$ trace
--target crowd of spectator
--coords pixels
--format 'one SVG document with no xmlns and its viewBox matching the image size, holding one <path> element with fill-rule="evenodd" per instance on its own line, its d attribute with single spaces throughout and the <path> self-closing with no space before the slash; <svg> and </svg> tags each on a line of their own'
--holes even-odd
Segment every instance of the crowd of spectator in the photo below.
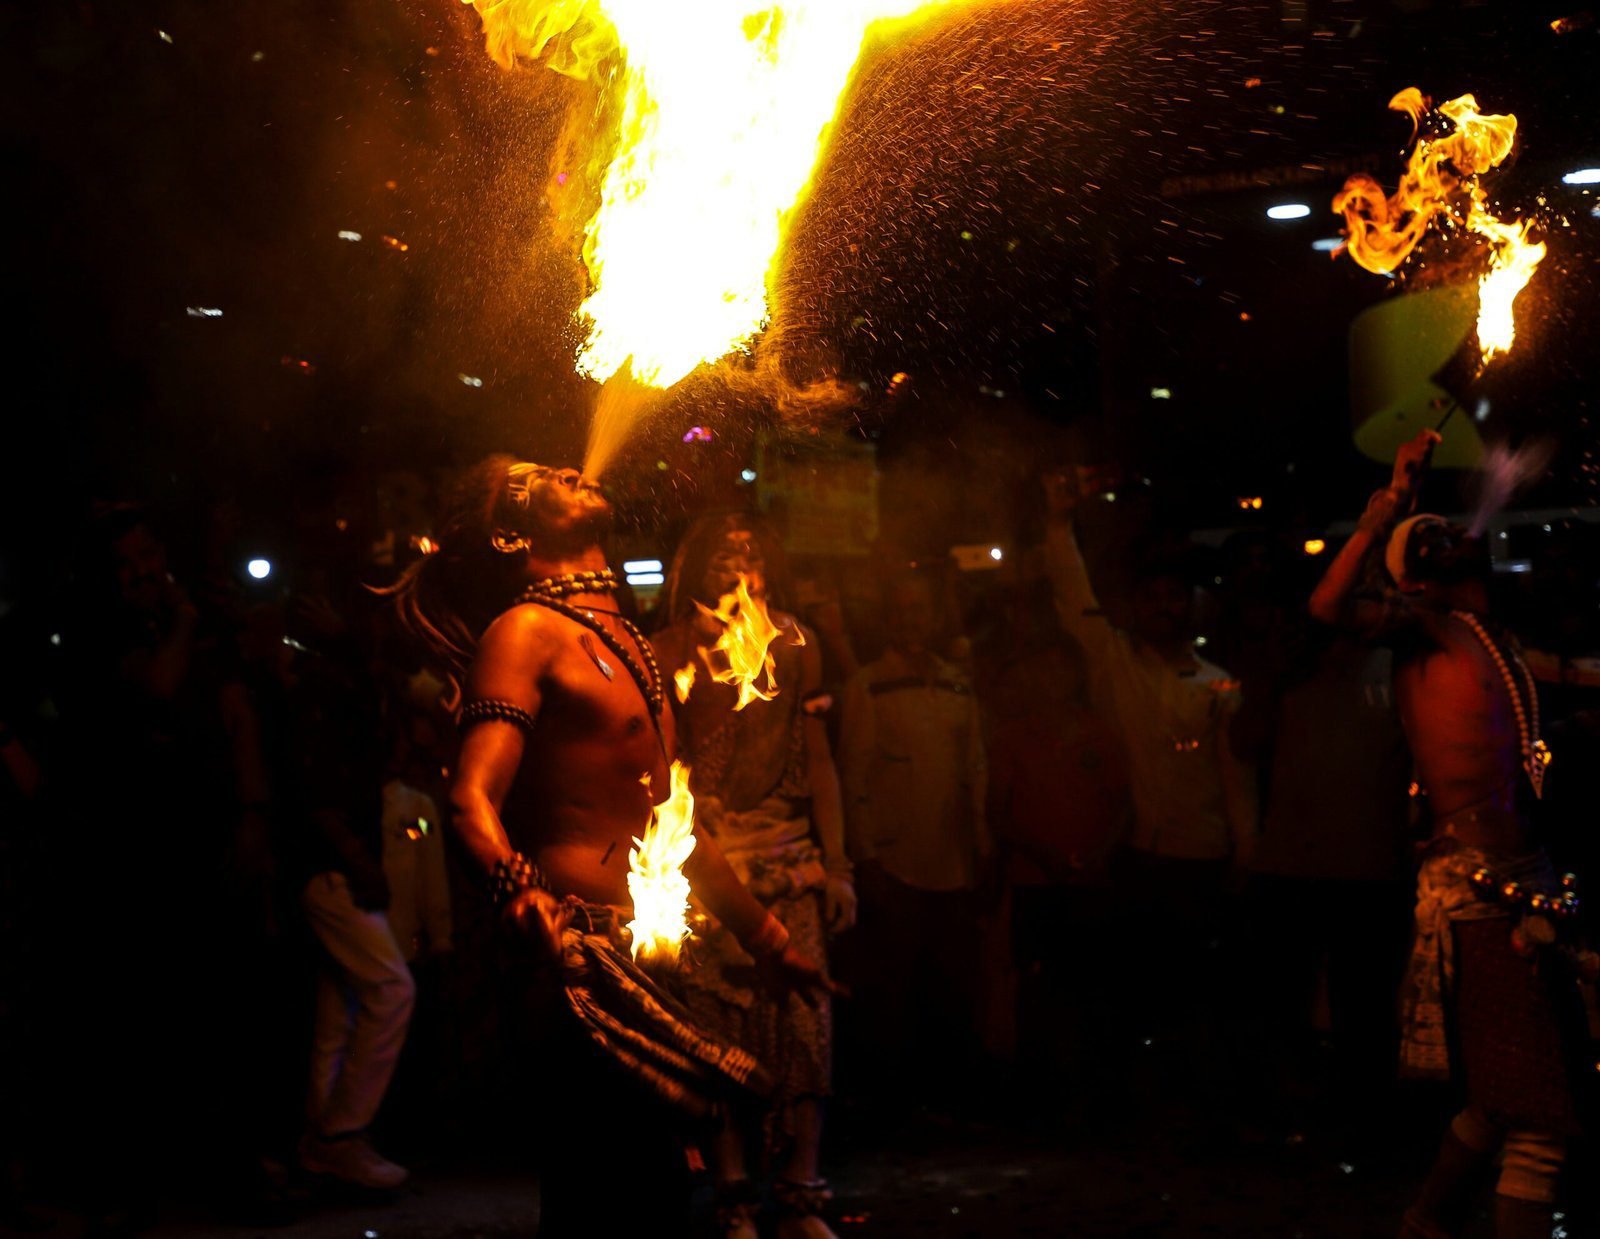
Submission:
<svg viewBox="0 0 1600 1239">
<path fill-rule="evenodd" d="M 1088 536 L 1080 487 L 1065 475 L 1043 480 L 1043 537 L 983 580 L 885 551 L 870 573 L 818 557 L 796 565 L 798 616 L 819 639 L 806 713 L 824 726 L 843 811 L 844 852 L 817 838 L 835 971 L 854 996 L 838 1006 L 837 1094 L 850 1108 L 908 1114 L 1016 1105 L 1042 1123 L 1126 1121 L 1153 1106 L 1189 1105 L 1235 1135 L 1322 1128 L 1355 1139 L 1395 1090 L 1393 997 L 1407 942 L 1409 861 L 1418 826 L 1385 650 L 1317 628 L 1304 613 L 1309 580 L 1271 539 L 1242 539 L 1203 563 L 1193 546 L 1153 540 L 1134 552 Z M 392 1190 L 421 1162 L 510 1124 L 500 1099 L 524 1084 L 541 1013 L 519 1005 L 482 955 L 454 949 L 496 932 L 449 847 L 447 806 L 454 731 L 447 691 L 369 589 L 427 546 L 425 518 L 405 516 L 370 538 L 330 511 L 303 529 L 264 586 L 234 561 L 223 508 L 183 534 L 146 506 L 102 503 L 86 514 L 68 571 L 12 611 L 0 712 L 0 854 L 5 976 L 0 988 L 0 1222 L 26 1228 L 32 1199 L 66 1197 L 103 1233 L 130 1233 L 151 1219 L 174 1180 L 224 1213 L 286 1221 L 305 1208 L 306 1180 Z M 1530 636 L 1558 755 L 1546 816 L 1561 861 L 1581 865 L 1595 749 L 1593 583 L 1572 573 Z M 648 632 L 675 619 L 625 597 Z"/>
</svg>

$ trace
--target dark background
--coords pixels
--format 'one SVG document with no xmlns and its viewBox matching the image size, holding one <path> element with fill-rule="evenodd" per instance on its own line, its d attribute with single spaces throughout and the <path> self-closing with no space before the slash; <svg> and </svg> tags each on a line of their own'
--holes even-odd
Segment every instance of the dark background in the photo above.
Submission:
<svg viewBox="0 0 1600 1239">
<path fill-rule="evenodd" d="M 946 542 L 993 537 L 992 510 L 1045 460 L 1068 451 L 1071 426 L 1147 486 L 1149 505 L 1190 529 L 1237 521 L 1235 495 L 1264 495 L 1267 521 L 1311 523 L 1350 514 L 1373 470 L 1350 447 L 1344 338 L 1351 316 L 1399 288 L 1310 246 L 1339 232 L 1326 206 L 1343 177 L 1316 171 L 1326 160 L 1362 160 L 1392 184 L 1408 125 L 1383 105 L 1411 83 L 1441 100 L 1467 91 L 1522 120 L 1518 155 L 1493 188 L 1501 204 L 1542 212 L 1553 251 L 1518 308 L 1522 339 L 1504 374 L 1490 437 L 1553 433 L 1563 445 L 1553 472 L 1527 502 L 1592 504 L 1595 194 L 1560 185 L 1563 171 L 1600 164 L 1594 85 L 1600 25 L 1572 5 L 1368 0 L 969 2 L 900 47 L 870 51 L 788 258 L 772 338 L 805 366 L 860 384 L 860 402 L 827 427 L 880 440 L 881 460 L 959 476 L 990 501 L 950 499 L 935 523 Z M 509 74 L 487 61 L 472 10 L 451 0 L 276 0 L 272 3 L 161 2 L 10 5 L 0 21 L 9 197 L 8 461 L 0 596 L 12 596 L 57 547 L 88 496 L 147 498 L 179 514 L 228 498 L 241 528 L 279 528 L 299 509 L 497 448 L 564 462 L 578 458 L 594 390 L 570 368 L 583 275 L 560 193 L 562 120 L 590 89 L 536 67 Z M 613 479 L 636 526 L 668 521 L 729 487 L 772 411 L 736 405 L 691 380 L 640 436 Z M 1209 193 L 1195 177 L 1288 168 L 1305 184 Z M 1309 220 L 1274 224 L 1263 211 L 1280 200 L 1312 204 Z M 714 447 L 683 449 L 682 430 L 703 420 L 719 430 Z"/>
</svg>

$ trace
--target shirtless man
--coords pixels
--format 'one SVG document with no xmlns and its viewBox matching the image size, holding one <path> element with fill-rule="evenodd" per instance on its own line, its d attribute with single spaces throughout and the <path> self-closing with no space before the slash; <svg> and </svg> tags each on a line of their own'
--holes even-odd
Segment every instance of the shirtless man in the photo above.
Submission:
<svg viewBox="0 0 1600 1239">
<path fill-rule="evenodd" d="M 577 473 L 493 456 L 463 479 L 439 536 L 441 549 L 411 567 L 393 591 L 407 625 L 465 676 L 462 747 L 451 793 L 451 819 L 465 847 L 492 880 L 503 921 L 560 966 L 573 1035 L 546 1080 L 565 1102 L 541 1116 L 557 1134 L 542 1183 L 541 1234 L 676 1234 L 687 1226 L 681 1139 L 669 1107 L 701 1115 L 758 1068 L 695 1029 L 672 999 L 605 940 L 626 917 L 628 852 L 667 793 L 675 734 L 648 643 L 615 606 L 615 582 L 598 542 L 612 517 L 609 503 Z M 683 869 L 697 898 L 747 950 L 772 984 L 820 995 L 827 987 L 819 967 L 790 945 L 785 927 L 745 890 L 710 836 L 696 827 L 696 847 Z"/>
<path fill-rule="evenodd" d="M 1436 516 L 1408 516 L 1437 435 L 1428 430 L 1399 449 L 1390 486 L 1373 496 L 1357 530 L 1332 563 L 1309 601 L 1313 617 L 1394 645 L 1396 698 L 1433 825 L 1419 874 L 1415 941 L 1404 994 L 1402 1068 L 1411 1076 L 1464 1078 L 1469 1105 L 1452 1122 L 1431 1175 L 1406 1217 L 1401 1235 L 1417 1239 L 1459 1235 L 1472 1182 L 1500 1150 L 1503 1154 L 1494 1214 L 1500 1239 L 1550 1235 L 1556 1183 L 1568 1139 L 1577 1134 L 1569 1018 L 1557 958 L 1530 945 L 1547 937 L 1559 917 L 1524 915 L 1527 896 L 1561 894 L 1548 860 L 1532 838 L 1527 807 L 1540 788 L 1548 755 L 1538 735 L 1538 702 L 1515 640 L 1489 614 L 1487 553 L 1481 541 Z M 1363 575 L 1371 553 L 1379 553 L 1398 593 L 1362 596 Z M 1496 892 L 1515 882 L 1524 899 L 1513 907 Z"/>
</svg>

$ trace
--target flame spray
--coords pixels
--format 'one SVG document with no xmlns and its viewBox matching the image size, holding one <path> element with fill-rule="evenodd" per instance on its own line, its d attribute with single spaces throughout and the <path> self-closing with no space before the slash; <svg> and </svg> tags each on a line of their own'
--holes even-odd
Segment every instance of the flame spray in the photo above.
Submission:
<svg viewBox="0 0 1600 1239">
<path fill-rule="evenodd" d="M 583 256 L 592 289 L 577 313 L 586 333 L 575 360 L 579 372 L 607 385 L 593 426 L 585 473 L 598 476 L 655 390 L 669 388 L 700 366 L 747 348 L 769 319 L 768 287 L 796 208 L 804 199 L 867 35 L 877 22 L 897 21 L 893 34 L 964 0 L 800 0 L 763 6 L 744 0 L 698 0 L 692 8 L 659 0 L 465 0 L 480 11 L 491 55 L 504 64 L 533 58 L 564 74 L 596 81 L 612 132 L 597 134 L 594 146 L 600 204 L 584 228 Z"/>
<path fill-rule="evenodd" d="M 1381 274 L 1391 273 L 1407 259 L 1435 221 L 1440 219 L 1482 238 L 1489 246 L 1489 269 L 1479 282 L 1478 340 L 1483 364 L 1510 350 L 1515 340 L 1514 302 L 1546 254 L 1546 245 L 1529 240 L 1530 223 L 1502 220 L 1491 211 L 1478 177 L 1503 163 L 1514 146 L 1518 123 L 1514 115 L 1483 115 L 1471 94 L 1441 104 L 1436 111 L 1452 128 L 1444 137 L 1417 139 L 1396 192 L 1387 196 L 1376 180 L 1364 173 L 1350 177 L 1332 207 L 1345 216 L 1349 255 L 1363 268 Z M 1416 88 L 1409 88 L 1392 98 L 1388 107 L 1412 117 L 1414 135 L 1419 134 L 1429 103 Z"/>
</svg>

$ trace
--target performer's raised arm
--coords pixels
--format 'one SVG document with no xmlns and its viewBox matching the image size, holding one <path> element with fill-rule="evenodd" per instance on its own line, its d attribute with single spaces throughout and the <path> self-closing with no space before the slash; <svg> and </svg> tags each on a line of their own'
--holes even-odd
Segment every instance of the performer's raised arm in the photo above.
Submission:
<svg viewBox="0 0 1600 1239">
<path fill-rule="evenodd" d="M 1409 514 L 1416 501 L 1417 491 L 1433 450 L 1441 436 L 1431 429 L 1422 431 L 1398 450 L 1390 484 L 1372 496 L 1354 534 L 1339 551 L 1310 597 L 1309 612 L 1318 621 L 1375 635 L 1387 624 L 1393 611 L 1384 604 L 1357 598 L 1373 546 L 1385 544 L 1395 524 Z"/>
<path fill-rule="evenodd" d="M 1093 588 L 1077 537 L 1076 516 L 1081 497 L 1072 479 L 1066 473 L 1056 473 L 1045 478 L 1047 513 L 1045 563 L 1062 626 L 1082 647 L 1092 670 L 1101 669 L 1116 643 L 1116 633 L 1103 613 Z"/>
</svg>

